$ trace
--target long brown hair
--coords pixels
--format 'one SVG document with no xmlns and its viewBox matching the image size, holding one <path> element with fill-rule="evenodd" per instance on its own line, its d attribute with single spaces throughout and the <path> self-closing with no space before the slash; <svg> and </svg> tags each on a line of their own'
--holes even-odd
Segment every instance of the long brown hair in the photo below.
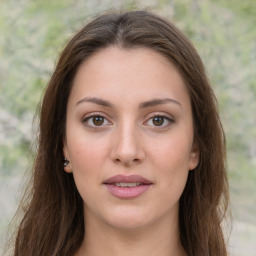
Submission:
<svg viewBox="0 0 256 256">
<path fill-rule="evenodd" d="M 196 50 L 189 41 L 175 26 L 159 16 L 146 11 L 134 11 L 130 12 L 105 14 L 98 17 L 85 26 L 72 38 L 63 51 L 48 85 L 41 106 L 39 143 L 32 176 L 32 187 L 29 191 L 28 202 L 25 206 L 25 213 L 17 231 L 14 256 L 54 255 L 72 256 L 81 244 L 84 235 L 83 202 L 76 188 L 72 175 L 63 171 L 63 139 L 65 135 L 65 127 L 67 102 L 75 74 L 80 64 L 97 51 L 112 45 L 125 48 L 144 47 L 149 48 L 163 55 L 176 65 L 186 84 L 191 100 L 194 124 L 194 139 L 200 151 L 200 162 L 195 170 L 190 171 L 185 189 L 180 199 L 179 222 L 181 243 L 189 256 L 227 256 L 227 251 L 221 226 L 221 222 L 225 214 L 228 204 L 228 187 L 225 163 L 225 139 L 218 113 L 216 100 L 207 78 L 204 66 Z"/>
</svg>

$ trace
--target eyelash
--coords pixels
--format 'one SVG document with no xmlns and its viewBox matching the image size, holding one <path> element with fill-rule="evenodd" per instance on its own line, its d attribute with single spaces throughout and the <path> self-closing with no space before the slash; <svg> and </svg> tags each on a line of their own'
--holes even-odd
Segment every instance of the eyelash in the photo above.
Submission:
<svg viewBox="0 0 256 256">
<path fill-rule="evenodd" d="M 82 123 L 86 125 L 88 127 L 93 129 L 97 129 L 102 127 L 108 125 L 112 124 L 104 115 L 96 113 L 93 113 L 88 116 L 87 116 L 82 119 Z M 169 127 L 169 126 L 175 122 L 172 118 L 166 116 L 161 114 L 155 114 L 153 115 L 142 124 L 146 124 L 147 123 L 151 120 L 152 123 L 153 121 L 153 119 L 156 118 L 163 118 L 165 123 L 167 121 L 168 123 L 164 125 L 147 125 L 152 127 L 157 129 L 157 128 L 161 129 Z M 96 117 L 103 118 L 103 124 L 101 125 L 89 124 L 89 121 Z M 105 121 L 106 121 L 109 123 L 104 125 Z"/>
<path fill-rule="evenodd" d="M 89 122 L 91 118 L 91 120 L 96 117 L 103 118 L 103 121 L 104 123 L 107 119 L 108 125 L 112 123 L 109 121 L 108 120 L 104 115 L 96 113 L 93 113 L 91 114 L 90 115 L 85 117 L 82 119 L 82 123 L 86 125 L 86 126 L 90 128 L 95 129 L 102 127 L 105 124 L 103 123 L 103 125 L 90 125 Z"/>
<path fill-rule="evenodd" d="M 154 118 L 162 118 L 165 120 L 162 122 L 167 122 L 167 124 L 163 125 L 152 125 L 153 127 L 157 129 L 158 128 L 163 129 L 168 127 L 172 124 L 174 123 L 174 119 L 171 118 L 161 114 L 156 114 L 152 115 L 149 119 L 146 120 L 148 121 L 144 122 L 144 124 L 149 122 L 149 121 L 153 122 Z"/>
</svg>

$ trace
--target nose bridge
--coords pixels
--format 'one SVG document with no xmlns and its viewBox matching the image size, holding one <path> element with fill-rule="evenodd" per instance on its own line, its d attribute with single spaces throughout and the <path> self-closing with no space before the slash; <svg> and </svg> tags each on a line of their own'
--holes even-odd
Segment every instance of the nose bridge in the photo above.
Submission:
<svg viewBox="0 0 256 256">
<path fill-rule="evenodd" d="M 114 145 L 112 149 L 112 156 L 113 160 L 117 162 L 121 162 L 126 165 L 129 164 L 142 161 L 144 157 L 143 146 L 141 143 L 139 127 L 137 126 L 135 120 L 134 122 L 131 118 L 127 118 L 121 121 L 117 126 L 115 133 L 114 140 Z"/>
</svg>

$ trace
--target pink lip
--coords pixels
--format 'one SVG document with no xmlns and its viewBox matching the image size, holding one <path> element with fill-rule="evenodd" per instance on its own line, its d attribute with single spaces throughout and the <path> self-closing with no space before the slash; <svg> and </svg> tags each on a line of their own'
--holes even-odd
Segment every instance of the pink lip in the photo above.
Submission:
<svg viewBox="0 0 256 256">
<path fill-rule="evenodd" d="M 115 175 L 105 180 L 103 184 L 105 185 L 108 190 L 112 195 L 121 199 L 130 199 L 135 198 L 141 195 L 147 191 L 153 184 L 152 182 L 138 175 L 132 175 L 128 176 L 122 175 Z M 115 185 L 115 183 L 121 183 L 119 182 L 128 183 L 141 183 L 143 184 L 132 187 L 120 187 Z"/>
<path fill-rule="evenodd" d="M 116 175 L 107 179 L 102 183 L 107 184 L 109 184 L 122 182 L 127 183 L 138 183 L 148 184 L 152 184 L 152 182 L 139 175 L 131 175 L 127 176 L 123 175 Z"/>
</svg>

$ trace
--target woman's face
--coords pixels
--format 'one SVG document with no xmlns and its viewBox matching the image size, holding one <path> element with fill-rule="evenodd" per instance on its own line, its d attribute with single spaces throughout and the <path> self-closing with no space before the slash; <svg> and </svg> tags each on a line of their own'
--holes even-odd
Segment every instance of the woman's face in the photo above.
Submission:
<svg viewBox="0 0 256 256">
<path fill-rule="evenodd" d="M 77 188 L 84 202 L 85 220 L 89 222 L 94 221 L 117 228 L 139 228 L 144 226 L 153 225 L 159 221 L 178 221 L 178 210 L 179 200 L 187 180 L 188 172 L 197 166 L 199 158 L 199 152 L 193 142 L 193 125 L 190 99 L 182 78 L 173 64 L 160 54 L 149 49 L 139 48 L 127 50 L 113 46 L 102 50 L 92 56 L 80 66 L 76 74 L 67 107 L 66 136 L 64 140 L 64 155 L 71 163 L 65 170 L 73 173 Z"/>
</svg>

